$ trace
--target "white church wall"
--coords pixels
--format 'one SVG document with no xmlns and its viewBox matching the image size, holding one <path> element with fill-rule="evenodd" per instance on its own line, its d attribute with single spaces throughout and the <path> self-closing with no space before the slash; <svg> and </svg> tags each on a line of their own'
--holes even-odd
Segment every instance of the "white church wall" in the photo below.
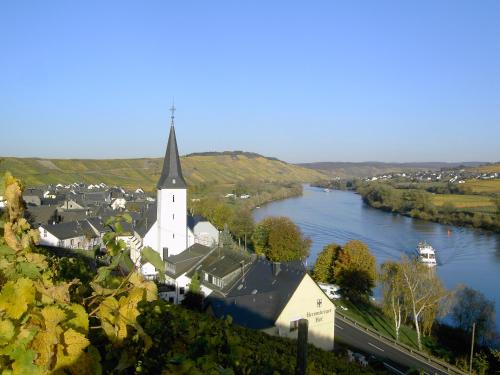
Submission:
<svg viewBox="0 0 500 375">
<path fill-rule="evenodd" d="M 157 248 L 163 260 L 163 248 L 167 248 L 169 256 L 178 254 L 187 248 L 187 189 L 162 189 L 157 192 L 158 211 L 157 215 L 158 237 L 158 243 Z"/>
</svg>

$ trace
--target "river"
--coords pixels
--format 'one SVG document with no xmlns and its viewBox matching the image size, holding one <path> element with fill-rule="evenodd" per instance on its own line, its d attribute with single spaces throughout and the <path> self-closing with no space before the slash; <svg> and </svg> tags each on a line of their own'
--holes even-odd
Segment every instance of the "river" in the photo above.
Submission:
<svg viewBox="0 0 500 375">
<path fill-rule="evenodd" d="M 357 239 L 366 243 L 380 264 L 387 260 L 398 260 L 402 253 L 411 254 L 419 241 L 425 240 L 436 249 L 438 261 L 437 272 L 449 290 L 461 283 L 480 291 L 488 298 L 495 301 L 497 313 L 497 328 L 500 324 L 500 235 L 472 228 L 452 226 L 410 218 L 374 209 L 363 203 L 360 196 L 352 192 L 334 190 L 326 193 L 321 189 L 304 185 L 304 195 L 271 203 L 253 211 L 256 222 L 267 216 L 286 216 L 293 220 L 312 241 L 311 251 L 307 261 L 309 265 L 313 265 L 318 254 L 325 245 L 333 242 L 343 244 L 352 239 Z"/>
</svg>

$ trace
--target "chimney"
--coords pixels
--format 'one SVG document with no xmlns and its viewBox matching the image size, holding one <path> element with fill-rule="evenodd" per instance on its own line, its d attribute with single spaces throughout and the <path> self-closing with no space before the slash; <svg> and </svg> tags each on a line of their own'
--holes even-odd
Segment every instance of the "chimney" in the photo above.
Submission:
<svg viewBox="0 0 500 375">
<path fill-rule="evenodd" d="M 274 262 L 273 261 L 272 266 L 273 275 L 276 276 L 279 274 L 280 270 L 280 263 L 278 262 Z"/>
</svg>

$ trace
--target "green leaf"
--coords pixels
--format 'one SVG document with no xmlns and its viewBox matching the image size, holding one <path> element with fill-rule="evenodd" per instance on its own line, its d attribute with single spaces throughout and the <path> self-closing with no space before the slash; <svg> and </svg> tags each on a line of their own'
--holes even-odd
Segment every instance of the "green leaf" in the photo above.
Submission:
<svg viewBox="0 0 500 375">
<path fill-rule="evenodd" d="M 8 343 L 12 338 L 14 336 L 15 330 L 13 323 L 8 319 L 4 320 L 0 320 L 0 345 L 4 345 Z"/>
<path fill-rule="evenodd" d="M 12 365 L 13 375 L 23 375 L 28 374 L 33 375 L 42 374 L 43 370 L 35 365 L 33 362 L 37 355 L 36 352 L 30 349 L 24 349 L 18 348 L 12 352 L 11 358 L 15 360 Z"/>
<path fill-rule="evenodd" d="M 6 245 L 2 245 L 4 244 L 0 245 L 0 256 L 6 256 L 13 255 L 15 254 L 15 250 L 12 249 Z"/>
<path fill-rule="evenodd" d="M 110 275 L 111 271 L 112 270 L 107 267 L 100 267 L 97 272 L 97 275 L 95 279 L 95 282 L 99 283 L 104 281 Z"/>
<path fill-rule="evenodd" d="M 124 251 L 122 258 L 120 262 L 120 266 L 126 269 L 126 270 L 130 272 L 134 270 L 135 268 L 135 266 L 130 257 L 130 252 L 131 251 L 128 250 Z"/>
<path fill-rule="evenodd" d="M 115 229 L 116 233 L 123 233 L 123 231 L 124 231 L 122 226 L 121 223 L 120 224 L 119 222 L 115 224 Z"/>
<path fill-rule="evenodd" d="M 35 288 L 33 283 L 31 280 L 24 278 L 19 278 L 16 282 L 8 281 L 3 287 L 0 293 L 0 311 L 5 311 L 8 317 L 15 319 L 19 319 L 27 310 L 29 305 L 33 303 L 35 299 Z"/>
<path fill-rule="evenodd" d="M 130 224 L 131 222 L 132 224 L 132 216 L 131 218 L 130 214 L 126 213 L 124 213 L 122 217 L 123 217 L 124 221 Z"/>
<path fill-rule="evenodd" d="M 164 273 L 165 269 L 165 266 L 163 261 L 158 253 L 150 247 L 144 247 L 141 252 L 141 263 L 144 264 L 149 262 L 150 263 L 154 266 L 156 270 L 162 272 L 160 273 Z"/>
<path fill-rule="evenodd" d="M 34 264 L 26 262 L 21 262 L 17 264 L 17 271 L 22 275 L 27 277 L 31 279 L 35 279 L 40 277 L 41 275 L 39 270 L 37 266 Z"/>
</svg>

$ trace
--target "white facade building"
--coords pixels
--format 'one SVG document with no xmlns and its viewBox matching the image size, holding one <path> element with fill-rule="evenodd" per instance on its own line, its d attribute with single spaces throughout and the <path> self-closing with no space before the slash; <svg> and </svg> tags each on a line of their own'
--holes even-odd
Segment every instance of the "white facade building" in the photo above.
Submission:
<svg viewBox="0 0 500 375">
<path fill-rule="evenodd" d="M 206 246 L 212 246 L 218 242 L 218 230 L 205 219 L 189 220 L 192 225 L 188 225 L 187 204 L 187 185 L 183 177 L 172 114 L 172 121 L 164 160 L 161 175 L 157 185 L 157 195 L 156 206 L 150 205 L 144 210 L 142 222 L 137 227 L 135 233 L 140 242 L 132 254 L 132 260 L 138 264 L 140 260 L 140 252 L 142 248 L 148 246 L 155 250 L 163 260 L 181 253 L 195 244 L 202 244 Z M 146 264 L 142 266 L 142 274 L 151 277 L 157 273 L 151 264 Z"/>
</svg>

